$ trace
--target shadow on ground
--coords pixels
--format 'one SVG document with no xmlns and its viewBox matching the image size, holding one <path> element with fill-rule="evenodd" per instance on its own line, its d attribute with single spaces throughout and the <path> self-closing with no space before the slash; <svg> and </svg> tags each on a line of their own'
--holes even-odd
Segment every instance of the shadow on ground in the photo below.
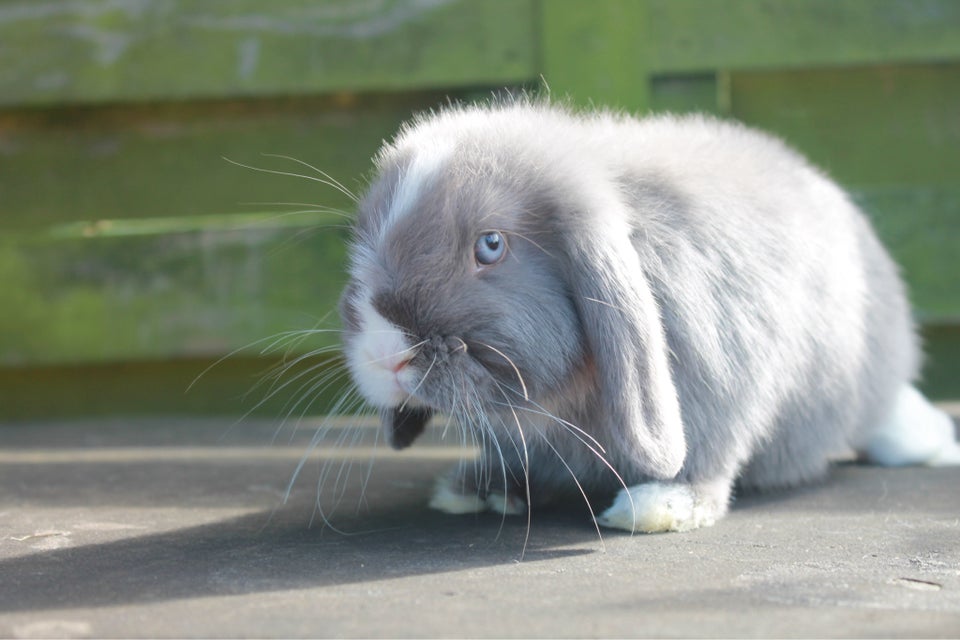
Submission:
<svg viewBox="0 0 960 640">
<path fill-rule="evenodd" d="M 506 520 L 492 514 L 452 517 L 426 510 L 420 503 L 377 507 L 366 514 L 336 519 L 336 524 L 354 533 L 341 533 L 310 521 L 310 510 L 303 505 L 293 505 L 192 527 L 115 541 L 53 550 L 0 561 L 0 612 L 98 607 L 222 595 L 237 595 L 332 586 L 401 577 L 444 573 L 520 561 L 529 563 L 591 553 L 600 546 L 596 531 L 577 513 L 558 512 L 538 513 L 527 536 L 526 518 Z M 563 548 L 594 540 L 593 548 Z"/>
</svg>

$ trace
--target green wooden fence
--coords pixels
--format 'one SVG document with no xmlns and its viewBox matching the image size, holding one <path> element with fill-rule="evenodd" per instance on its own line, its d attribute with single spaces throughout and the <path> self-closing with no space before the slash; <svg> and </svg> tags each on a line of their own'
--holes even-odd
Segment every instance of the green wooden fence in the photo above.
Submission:
<svg viewBox="0 0 960 640">
<path fill-rule="evenodd" d="M 960 79 L 960 3 L 952 0 L 290 0 L 0 0 L 0 419 L 128 413 L 239 413 L 252 408 L 269 387 L 250 388 L 278 359 L 337 342 L 333 333 L 296 343 L 263 339 L 302 328 L 336 328 L 334 305 L 342 280 L 345 195 L 316 182 L 283 174 L 311 174 L 308 162 L 360 191 L 374 151 L 411 113 L 453 100 L 472 100 L 500 87 L 547 86 L 581 104 L 611 105 L 631 110 L 710 111 L 778 132 L 847 186 L 869 212 L 904 270 L 928 344 L 927 390 L 940 397 L 960 395 Z M 257 411 L 280 413 L 289 397 L 280 394 Z M 227 353 L 236 353 L 208 371 L 187 394 L 190 381 Z M 310 409 L 324 411 L 330 398 L 322 397 Z"/>
</svg>

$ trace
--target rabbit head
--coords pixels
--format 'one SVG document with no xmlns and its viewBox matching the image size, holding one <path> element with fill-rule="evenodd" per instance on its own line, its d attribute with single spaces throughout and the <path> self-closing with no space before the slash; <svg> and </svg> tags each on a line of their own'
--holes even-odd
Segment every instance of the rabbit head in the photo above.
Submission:
<svg viewBox="0 0 960 640">
<path fill-rule="evenodd" d="M 520 119 L 508 109 L 453 109 L 412 123 L 378 154 L 375 178 L 360 205 L 350 256 L 350 279 L 340 302 L 347 362 L 357 387 L 367 401 L 380 409 L 388 441 L 399 449 L 412 443 L 436 411 L 480 428 L 511 422 L 490 420 L 491 415 L 535 410 L 560 399 L 595 406 L 592 423 L 579 426 L 631 456 L 650 477 L 673 477 L 683 465 L 685 443 L 659 310 L 633 244 L 630 220 L 614 181 L 600 166 L 583 166 L 574 150 L 588 143 L 566 144 L 570 131 L 562 111 L 527 108 Z M 539 119 L 538 127 L 527 126 L 529 117 Z"/>
</svg>

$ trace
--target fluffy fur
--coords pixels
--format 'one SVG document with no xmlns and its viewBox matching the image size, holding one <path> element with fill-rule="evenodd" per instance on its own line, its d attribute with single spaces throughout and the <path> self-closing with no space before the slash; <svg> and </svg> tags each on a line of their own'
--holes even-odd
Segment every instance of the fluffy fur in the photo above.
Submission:
<svg viewBox="0 0 960 640">
<path fill-rule="evenodd" d="M 633 118 L 605 112 L 581 115 L 545 103 L 525 102 L 456 108 L 420 118 L 404 128 L 376 159 L 376 178 L 360 205 L 348 284 L 341 301 L 348 365 L 366 399 L 380 407 L 387 436 L 397 448 L 410 444 L 435 412 L 447 413 L 482 447 L 482 458 L 473 468 L 462 465 L 441 480 L 431 504 L 441 510 L 523 512 L 527 505 L 581 495 L 614 502 L 598 522 L 627 530 L 684 530 L 714 523 L 725 512 L 734 483 L 760 489 L 797 485 L 823 475 L 831 455 L 850 447 L 865 449 L 918 372 L 918 351 L 905 292 L 895 267 L 865 219 L 841 189 L 780 141 L 740 125 L 701 117 Z M 487 233 L 499 232 L 508 246 L 502 261 L 488 266 L 477 262 L 473 247 Z"/>
</svg>

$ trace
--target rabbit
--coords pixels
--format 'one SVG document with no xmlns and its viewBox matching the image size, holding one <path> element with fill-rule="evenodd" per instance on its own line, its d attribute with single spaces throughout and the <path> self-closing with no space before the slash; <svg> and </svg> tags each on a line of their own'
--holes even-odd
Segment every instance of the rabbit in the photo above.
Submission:
<svg viewBox="0 0 960 640">
<path fill-rule="evenodd" d="M 908 301 L 898 270 L 864 217 L 840 188 L 779 139 L 737 123 L 702 115 L 637 117 L 606 110 L 580 111 L 547 99 L 527 98 L 448 107 L 416 117 L 379 151 L 369 189 L 360 201 L 349 253 L 349 280 L 339 301 L 346 364 L 359 393 L 379 412 L 386 438 L 397 450 L 410 446 L 436 414 L 456 423 L 481 452 L 475 464 L 462 463 L 438 480 L 429 505 L 444 512 L 522 514 L 539 505 L 585 498 L 598 525 L 634 532 L 684 531 L 712 525 L 727 512 L 734 489 L 763 490 L 793 487 L 822 477 L 832 457 L 852 447 L 870 461 L 889 465 L 958 462 L 952 421 L 914 389 L 921 359 Z M 607 500 L 599 514 L 590 505 Z"/>
</svg>

